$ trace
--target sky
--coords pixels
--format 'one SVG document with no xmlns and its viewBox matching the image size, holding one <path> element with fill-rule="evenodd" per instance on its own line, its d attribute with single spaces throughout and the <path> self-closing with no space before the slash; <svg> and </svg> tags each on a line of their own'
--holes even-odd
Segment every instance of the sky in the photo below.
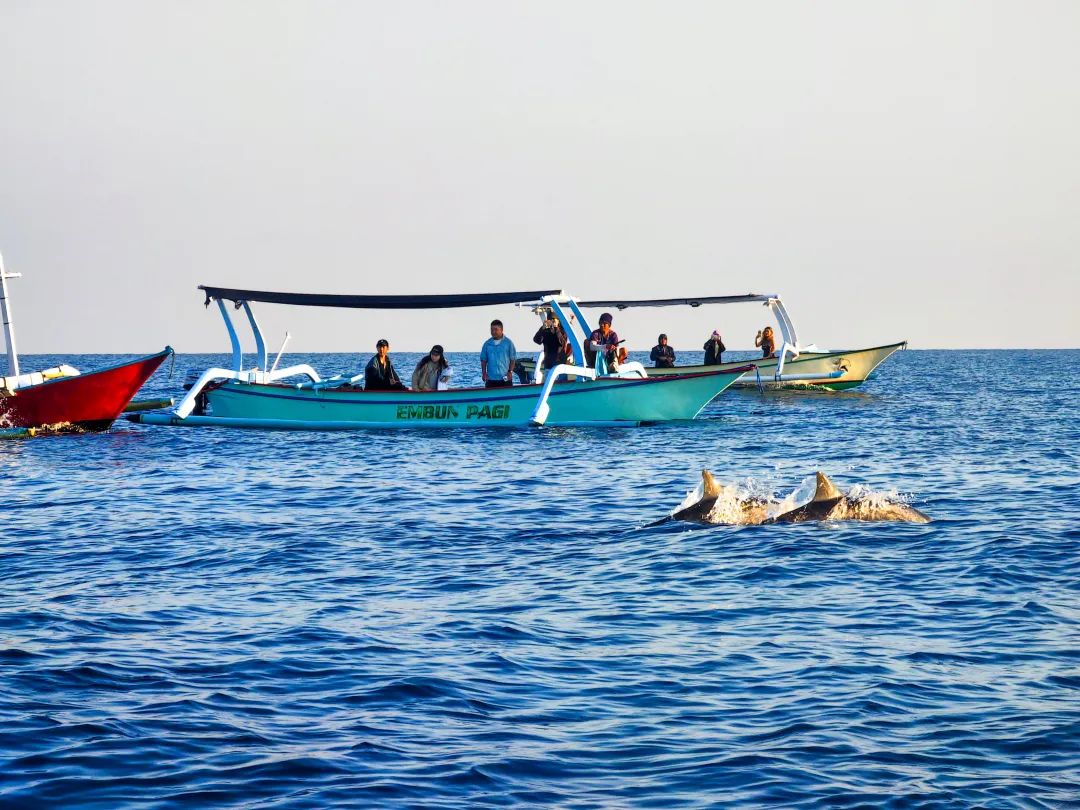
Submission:
<svg viewBox="0 0 1080 810">
<path fill-rule="evenodd" d="M 0 0 L 0 247 L 9 273 L 13 310 L 21 353 L 151 352 L 169 343 L 182 352 L 225 351 L 228 342 L 217 312 L 204 310 L 198 284 L 323 293 L 409 294 L 558 288 L 585 298 L 779 293 L 806 341 L 824 348 L 855 348 L 907 339 L 912 348 L 1078 347 L 1080 328 L 1080 2 L 1015 2 L 720 2 L 281 2 Z M 513 308 L 402 313 L 261 307 L 256 309 L 273 349 L 289 329 L 292 351 L 362 351 L 387 336 L 395 350 L 478 350 L 496 316 L 519 346 L 530 341 L 536 316 Z M 615 327 L 634 349 L 648 349 L 663 330 L 676 348 L 696 349 L 718 328 L 729 348 L 747 348 L 770 317 L 759 305 L 617 312 Z"/>
</svg>

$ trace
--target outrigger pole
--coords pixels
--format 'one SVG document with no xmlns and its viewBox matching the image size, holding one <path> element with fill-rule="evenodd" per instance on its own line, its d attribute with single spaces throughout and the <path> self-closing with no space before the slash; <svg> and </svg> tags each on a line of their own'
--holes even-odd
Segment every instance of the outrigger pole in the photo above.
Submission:
<svg viewBox="0 0 1080 810">
<path fill-rule="evenodd" d="M 0 254 L 0 309 L 2 313 L 3 325 L 7 350 L 8 376 L 18 377 L 20 373 L 14 328 L 7 291 L 7 279 L 22 277 L 19 273 L 8 274 L 5 269 L 2 254 Z"/>
</svg>

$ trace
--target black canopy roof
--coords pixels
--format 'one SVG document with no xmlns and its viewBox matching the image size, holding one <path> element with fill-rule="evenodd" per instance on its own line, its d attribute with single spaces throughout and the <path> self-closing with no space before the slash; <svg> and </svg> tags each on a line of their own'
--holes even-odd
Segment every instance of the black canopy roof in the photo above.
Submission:
<svg viewBox="0 0 1080 810">
<path fill-rule="evenodd" d="M 537 301 L 544 296 L 560 294 L 559 290 L 489 293 L 422 295 L 360 295 L 293 293 L 247 290 L 200 285 L 199 289 L 205 291 L 207 304 L 214 299 L 306 306 L 375 309 L 433 309 L 470 307 L 531 302 Z"/>
<path fill-rule="evenodd" d="M 778 296 L 749 293 L 742 295 L 690 297 L 662 299 L 606 300 L 585 301 L 579 302 L 579 306 L 593 308 L 613 308 L 621 310 L 632 307 L 655 307 L 685 305 L 697 307 L 703 304 L 722 304 L 752 302 L 764 302 Z"/>
</svg>

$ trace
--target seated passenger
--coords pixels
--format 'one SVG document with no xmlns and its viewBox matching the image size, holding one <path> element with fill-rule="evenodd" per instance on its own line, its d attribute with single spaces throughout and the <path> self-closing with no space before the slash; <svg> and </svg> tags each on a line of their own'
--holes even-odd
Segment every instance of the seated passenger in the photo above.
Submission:
<svg viewBox="0 0 1080 810">
<path fill-rule="evenodd" d="M 755 347 L 760 347 L 762 350 L 762 357 L 767 358 L 771 357 L 775 350 L 773 328 L 766 326 L 763 331 L 758 331 L 755 340 Z"/>
<path fill-rule="evenodd" d="M 594 367 L 596 366 L 596 354 L 601 353 L 608 367 L 617 366 L 618 362 L 625 360 L 626 356 L 625 348 L 620 350 L 617 344 L 621 342 L 617 334 L 612 328 L 612 317 L 610 313 L 603 313 L 599 320 L 599 328 L 592 332 L 589 339 L 585 344 L 586 359 L 588 364 Z"/>
<path fill-rule="evenodd" d="M 385 339 L 380 339 L 376 345 L 376 354 L 368 363 L 365 369 L 365 390 L 371 391 L 380 390 L 406 390 L 393 366 L 389 356 L 389 342 Z"/>
<path fill-rule="evenodd" d="M 668 339 L 666 334 L 660 334 L 658 338 L 658 345 L 654 346 L 649 357 L 654 363 L 656 368 L 671 368 L 675 366 L 675 361 L 676 357 L 673 348 L 668 345 Z"/>
<path fill-rule="evenodd" d="M 426 391 L 445 390 L 450 376 L 450 371 L 448 362 L 445 358 L 442 345 L 434 345 L 428 355 L 422 358 L 417 364 L 412 376 L 412 389 L 419 391 Z M 441 387 L 440 383 L 445 383 Z"/>
</svg>

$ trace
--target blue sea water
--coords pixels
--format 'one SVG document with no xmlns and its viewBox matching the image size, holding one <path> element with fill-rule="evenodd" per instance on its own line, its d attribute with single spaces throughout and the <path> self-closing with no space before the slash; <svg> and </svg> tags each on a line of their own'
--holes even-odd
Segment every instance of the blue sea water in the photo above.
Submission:
<svg viewBox="0 0 1080 810">
<path fill-rule="evenodd" d="M 842 394 L 727 392 L 695 422 L 644 428 L 296 433 L 143 427 L 121 422 L 107 433 L 0 442 L 5 504 L 0 531 L 0 806 L 131 807 L 744 807 L 1080 807 L 1080 352 L 907 350 L 891 358 L 862 389 Z M 934 523 L 767 526 L 649 525 L 680 503 L 705 466 L 726 482 L 748 482 L 782 496 L 819 468 L 841 485 L 898 493 L 934 518 Z M 163 367 L 140 396 L 177 395 L 185 374 L 222 358 L 185 355 Z M 357 368 L 355 356 L 301 356 L 326 372 Z M 63 358 L 89 370 L 115 358 Z M 475 355 L 451 356 L 462 372 L 475 364 Z M 50 365 L 62 358 L 27 358 L 26 365 Z"/>
</svg>

